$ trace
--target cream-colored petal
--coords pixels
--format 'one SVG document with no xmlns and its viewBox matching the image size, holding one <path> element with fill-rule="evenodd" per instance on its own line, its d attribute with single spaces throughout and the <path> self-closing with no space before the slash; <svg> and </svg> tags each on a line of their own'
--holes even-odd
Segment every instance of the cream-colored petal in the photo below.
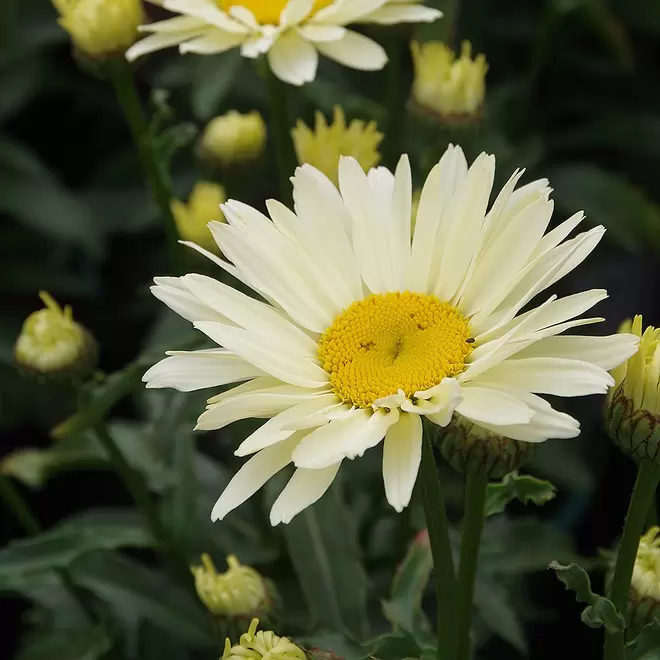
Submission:
<svg viewBox="0 0 660 660">
<path fill-rule="evenodd" d="M 519 399 L 510 394 L 486 387 L 472 386 L 462 387 L 462 399 L 456 409 L 458 413 L 467 418 L 478 423 L 485 422 L 498 425 L 519 424 L 529 423 L 533 415 L 533 410 Z"/>
<path fill-rule="evenodd" d="M 222 520 L 228 513 L 239 506 L 253 495 L 273 476 L 291 462 L 292 451 L 300 441 L 301 434 L 297 434 L 285 441 L 261 451 L 246 462 L 231 480 L 213 507 L 211 515 L 211 521 Z"/>
<path fill-rule="evenodd" d="M 179 49 L 181 54 L 192 53 L 206 55 L 221 53 L 240 45 L 244 42 L 245 38 L 243 34 L 232 33 L 216 30 L 211 33 L 187 40 L 181 44 Z"/>
<path fill-rule="evenodd" d="M 397 423 L 388 428 L 385 438 L 383 452 L 383 464 L 382 468 L 385 491 L 387 500 L 396 511 L 400 512 L 409 504 L 417 476 L 421 460 L 422 440 L 422 424 L 420 416 L 415 414 L 402 413 Z"/>
<path fill-rule="evenodd" d="M 342 461 L 323 469 L 313 470 L 302 468 L 297 468 L 293 475 L 273 505 L 270 512 L 270 523 L 274 526 L 281 523 L 288 524 L 299 513 L 319 500 L 325 493 L 333 482 Z"/>
<path fill-rule="evenodd" d="M 277 39 L 268 53 L 268 62 L 274 74 L 283 81 L 296 86 L 300 86 L 314 80 L 318 64 L 318 53 L 315 47 L 305 40 L 294 30 L 288 30 Z"/>
<path fill-rule="evenodd" d="M 378 43 L 363 35 L 347 29 L 341 38 L 333 41 L 317 41 L 315 45 L 319 52 L 327 57 L 353 69 L 368 71 L 374 71 L 382 69 L 387 62 L 388 58 L 386 52 Z"/>
</svg>

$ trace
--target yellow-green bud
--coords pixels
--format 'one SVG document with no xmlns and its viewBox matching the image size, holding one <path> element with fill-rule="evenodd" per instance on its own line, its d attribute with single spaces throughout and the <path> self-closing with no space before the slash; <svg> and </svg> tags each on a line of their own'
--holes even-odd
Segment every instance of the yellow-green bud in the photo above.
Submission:
<svg viewBox="0 0 660 660">
<path fill-rule="evenodd" d="M 619 332 L 629 332 L 640 338 L 639 350 L 629 359 L 611 372 L 616 384 L 610 393 L 606 410 L 606 429 L 609 435 L 619 447 L 636 461 L 649 460 L 660 463 L 660 352 L 659 348 L 660 330 L 650 326 L 642 331 L 642 316 L 635 316 L 634 320 L 627 320 L 621 325 Z"/>
<path fill-rule="evenodd" d="M 73 320 L 71 306 L 66 306 L 62 309 L 48 293 L 41 291 L 39 295 L 46 307 L 29 315 L 25 321 L 14 348 L 15 359 L 18 365 L 30 372 L 45 376 L 73 376 L 82 378 L 90 374 L 95 369 L 97 352 L 95 343 L 89 332 L 81 325 Z"/>
<path fill-rule="evenodd" d="M 192 566 L 191 570 L 194 576 L 197 594 L 209 611 L 218 616 L 235 617 L 261 615 L 265 614 L 270 606 L 270 599 L 267 582 L 255 569 L 241 564 L 236 557 L 232 555 L 227 558 L 228 570 L 224 573 L 217 572 L 212 560 L 208 554 L 202 554 L 202 566 Z"/>
<path fill-rule="evenodd" d="M 251 623 L 247 633 L 242 634 L 238 644 L 232 645 L 230 639 L 226 639 L 224 652 L 220 660 L 306 660 L 306 656 L 303 650 L 286 637 L 280 637 L 272 631 L 257 631 L 259 621 L 255 618 Z"/>
<path fill-rule="evenodd" d="M 212 165 L 220 165 L 225 167 L 235 163 L 250 162 L 259 157 L 265 148 L 267 133 L 266 125 L 260 113 L 255 110 L 245 115 L 233 110 L 223 115 L 215 118 L 208 123 L 202 134 L 198 147 L 200 158 Z"/>
<path fill-rule="evenodd" d="M 51 0 L 60 16 L 59 23 L 70 35 L 76 47 L 86 55 L 95 60 L 123 54 L 138 38 L 138 27 L 146 20 L 142 0 Z"/>
<path fill-rule="evenodd" d="M 519 468 L 531 455 L 536 445 L 532 443 L 518 441 L 498 435 L 479 426 L 457 414 L 455 414 L 450 424 L 445 428 L 441 429 L 438 436 L 441 454 L 453 468 L 466 474 L 481 474 L 493 479 L 499 479 Z"/>
<path fill-rule="evenodd" d="M 208 223 L 212 221 L 226 221 L 219 205 L 227 201 L 227 195 L 223 186 L 215 183 L 201 181 L 196 183 L 187 204 L 177 199 L 172 199 L 170 206 L 179 235 L 184 240 L 191 241 L 212 252 L 218 252 L 219 250 L 208 227 Z"/>
<path fill-rule="evenodd" d="M 411 46 L 415 72 L 412 90 L 412 100 L 418 108 L 447 122 L 469 122 L 479 119 L 482 112 L 485 95 L 485 78 L 488 67 L 485 57 L 482 53 L 472 60 L 472 48 L 469 40 L 462 43 L 461 54 L 457 57 L 453 51 L 441 42 L 434 41 L 425 43 L 412 42 Z"/>
<path fill-rule="evenodd" d="M 334 106 L 334 121 L 329 125 L 321 112 L 316 113 L 314 129 L 309 128 L 302 120 L 298 120 L 297 125 L 291 132 L 295 150 L 299 164 L 309 164 L 322 172 L 337 185 L 339 160 L 341 156 L 350 156 L 356 159 L 365 172 L 380 163 L 381 156 L 378 147 L 383 138 L 383 134 L 377 131 L 376 123 L 372 121 L 365 123 L 364 121 L 355 119 L 347 126 L 344 111 L 340 106 Z"/>
</svg>

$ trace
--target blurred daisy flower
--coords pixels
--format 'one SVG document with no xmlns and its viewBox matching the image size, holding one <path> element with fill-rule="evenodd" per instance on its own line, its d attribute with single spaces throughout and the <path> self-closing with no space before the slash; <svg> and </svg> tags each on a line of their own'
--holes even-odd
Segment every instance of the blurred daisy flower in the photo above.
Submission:
<svg viewBox="0 0 660 660">
<path fill-rule="evenodd" d="M 236 449 L 237 456 L 252 456 L 228 484 L 212 510 L 212 520 L 221 519 L 260 489 L 275 474 L 291 463 L 297 468 L 270 510 L 271 524 L 286 522 L 324 495 L 344 461 L 354 459 L 383 442 L 383 476 L 386 498 L 397 512 L 408 506 L 420 466 L 423 418 L 444 428 L 455 413 L 498 435 L 530 443 L 579 435 L 579 422 L 554 408 L 538 394 L 572 397 L 606 392 L 615 383 L 608 371 L 636 352 L 639 338 L 628 333 L 604 337 L 564 335 L 567 330 L 603 319 L 579 317 L 608 295 L 600 289 L 530 302 L 579 265 L 598 244 L 605 231 L 601 225 L 567 239 L 585 216 L 579 212 L 546 234 L 553 211 L 547 179 L 516 187 L 523 171 L 516 171 L 489 206 L 495 172 L 495 157 L 482 153 L 469 167 L 462 149 L 451 145 L 430 173 L 421 191 L 415 226 L 411 233 L 412 180 L 409 159 L 403 155 L 394 173 L 380 166 L 366 173 L 354 158 L 341 158 L 337 186 L 309 164 L 298 168 L 292 180 L 295 213 L 273 199 L 266 203 L 270 218 L 245 204 L 233 200 L 222 206 L 227 222 L 209 224 L 225 260 L 206 253 L 218 265 L 269 302 L 258 301 L 210 277 L 194 274 L 156 279 L 152 293 L 218 344 L 218 349 L 173 353 L 143 375 L 148 387 L 168 387 L 187 391 L 247 381 L 210 399 L 196 426 L 201 430 L 219 429 L 242 418 L 269 418 Z"/>
<path fill-rule="evenodd" d="M 269 66 L 278 78 L 293 85 L 301 85 L 315 79 L 319 53 L 349 67 L 362 70 L 379 70 L 386 64 L 387 57 L 382 47 L 367 37 L 344 27 L 352 22 L 392 24 L 402 22 L 432 21 L 441 16 L 440 12 L 412 0 L 150 0 L 180 16 L 142 26 L 141 31 L 152 33 L 127 51 L 127 56 L 131 61 L 144 54 L 177 45 L 181 53 L 216 54 L 239 46 L 244 57 L 255 58 L 267 52 Z"/>
</svg>

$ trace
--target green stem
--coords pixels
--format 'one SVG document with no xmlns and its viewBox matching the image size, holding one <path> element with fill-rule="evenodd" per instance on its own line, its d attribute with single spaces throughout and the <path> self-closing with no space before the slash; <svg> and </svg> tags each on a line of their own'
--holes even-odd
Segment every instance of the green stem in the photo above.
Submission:
<svg viewBox="0 0 660 660">
<path fill-rule="evenodd" d="M 444 0 L 439 3 L 439 7 L 443 12 L 443 17 L 438 21 L 439 39 L 445 43 L 451 49 L 456 50 L 457 42 L 457 31 L 458 23 L 461 7 L 461 0 Z"/>
<path fill-rule="evenodd" d="M 289 179 L 294 173 L 297 161 L 293 149 L 291 134 L 291 124 L 289 112 L 286 83 L 278 79 L 269 68 L 266 73 L 270 98 L 271 122 L 271 133 L 275 144 L 281 201 L 286 204 L 291 200 L 292 192 L 292 187 Z"/>
<path fill-rule="evenodd" d="M 472 610 L 474 587 L 481 536 L 485 520 L 485 504 L 488 482 L 487 476 L 481 475 L 467 475 L 466 479 L 465 500 L 465 512 L 462 535 L 460 562 L 458 574 L 457 613 L 458 660 L 469 660 L 471 656 L 471 632 Z"/>
<path fill-rule="evenodd" d="M 429 422 L 424 421 L 424 432 L 420 476 L 423 489 L 424 510 L 433 560 L 437 603 L 437 660 L 452 660 L 454 649 L 454 614 L 456 589 L 454 568 L 447 515 L 432 448 L 431 434 L 436 432 L 436 427 Z"/>
<path fill-rule="evenodd" d="M 396 166 L 401 153 L 401 147 L 404 130 L 406 104 L 409 96 L 409 85 L 404 84 L 404 66 L 407 55 L 407 44 L 403 39 L 393 37 L 388 48 L 387 83 L 387 96 L 386 100 L 387 116 L 383 149 L 383 160 L 385 165 L 393 170 Z"/>
<path fill-rule="evenodd" d="M 26 534 L 30 536 L 35 536 L 43 532 L 44 528 L 12 481 L 4 475 L 0 475 L 0 497 L 11 511 Z M 74 583 L 66 569 L 60 569 L 56 571 L 62 581 L 64 587 L 79 606 L 81 612 L 93 622 L 97 622 L 98 618 L 92 606 L 88 601 L 87 595 Z"/>
<path fill-rule="evenodd" d="M 610 588 L 609 597 L 619 612 L 626 616 L 628 605 L 629 591 L 640 538 L 643 531 L 648 510 L 660 478 L 660 468 L 649 461 L 642 461 L 639 466 L 637 477 L 630 501 L 616 560 L 615 568 Z M 625 637 L 624 632 L 616 633 L 606 631 L 604 660 L 623 660 L 625 652 Z"/>
<path fill-rule="evenodd" d="M 176 272 L 182 272 L 182 252 L 178 243 L 179 237 L 175 222 L 170 207 L 172 196 L 167 174 L 160 164 L 149 133 L 149 125 L 135 83 L 130 65 L 121 57 L 108 62 L 108 72 L 119 103 L 129 127 L 138 152 L 142 168 L 147 177 L 153 199 L 160 212 L 167 244 L 171 268 Z"/>
</svg>

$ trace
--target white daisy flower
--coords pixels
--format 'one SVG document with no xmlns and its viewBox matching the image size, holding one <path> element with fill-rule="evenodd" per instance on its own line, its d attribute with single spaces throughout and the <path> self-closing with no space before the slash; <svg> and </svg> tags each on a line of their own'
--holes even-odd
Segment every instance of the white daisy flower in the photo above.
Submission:
<svg viewBox="0 0 660 660">
<path fill-rule="evenodd" d="M 263 303 L 211 278 L 198 274 L 157 278 L 152 293 L 223 348 L 189 352 L 172 352 L 143 376 L 148 387 L 168 387 L 188 391 L 247 381 L 208 400 L 208 406 L 197 422 L 200 430 L 219 429 L 241 418 L 268 418 L 267 422 L 240 444 L 235 455 L 250 456 L 214 505 L 212 519 L 221 519 L 261 488 L 274 474 L 293 462 L 296 470 L 270 511 L 271 524 L 286 522 L 324 495 L 344 460 L 357 458 L 383 441 L 383 477 L 387 500 L 399 512 L 409 503 L 421 459 L 422 417 L 445 427 L 456 413 L 502 436 L 529 442 L 578 436 L 579 422 L 554 408 L 538 394 L 572 397 L 606 392 L 615 382 L 608 371 L 636 352 L 639 338 L 630 334 L 595 337 L 563 335 L 564 331 L 604 319 L 577 318 L 607 296 L 604 290 L 590 290 L 558 299 L 554 294 L 523 313 L 529 302 L 579 265 L 599 242 L 605 230 L 601 225 L 565 240 L 585 217 L 579 212 L 546 234 L 553 210 L 547 179 L 516 187 L 523 171 L 516 171 L 489 208 L 495 165 L 495 157 L 482 153 L 469 168 L 461 147 L 450 146 L 424 183 L 411 239 L 411 172 L 407 156 L 402 157 L 394 174 L 380 166 L 366 174 L 352 157 L 339 162 L 339 190 L 321 172 L 306 164 L 296 170 L 293 180 L 295 213 L 276 201 L 267 201 L 269 216 L 233 200 L 222 206 L 228 224 L 213 222 L 208 225 L 226 261 L 189 243 L 268 301 Z"/>
<path fill-rule="evenodd" d="M 255 58 L 267 52 L 269 65 L 276 76 L 287 83 L 301 85 L 315 79 L 319 53 L 349 67 L 361 70 L 379 70 L 386 64 L 387 57 L 382 47 L 362 34 L 346 29 L 349 23 L 370 23 L 393 24 L 403 22 L 429 22 L 441 17 L 441 12 L 421 5 L 420 0 L 149 0 L 181 16 L 141 26 L 141 31 L 152 33 L 125 53 L 130 61 L 144 54 L 177 45 L 181 53 L 216 54 L 239 46 L 244 57 Z"/>
</svg>

